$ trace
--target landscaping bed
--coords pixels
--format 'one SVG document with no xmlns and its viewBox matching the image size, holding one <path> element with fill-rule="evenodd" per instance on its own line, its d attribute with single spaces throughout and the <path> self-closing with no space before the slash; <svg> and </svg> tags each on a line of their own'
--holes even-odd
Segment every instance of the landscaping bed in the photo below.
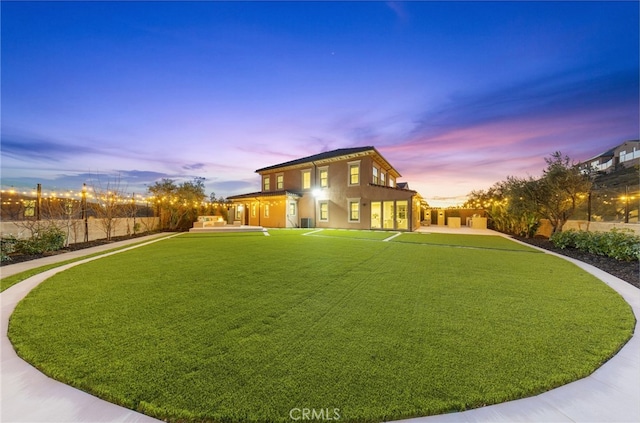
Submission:
<svg viewBox="0 0 640 423">
<path fill-rule="evenodd" d="M 100 239 L 84 242 L 70 244 L 62 249 L 57 251 L 48 252 L 40 254 L 27 254 L 15 253 L 9 254 L 10 260 L 0 262 L 0 266 L 4 266 L 28 261 L 50 256 L 57 255 L 103 245 L 111 244 L 120 241 L 137 238 L 153 234 L 155 232 L 146 232 L 133 235 L 114 236 L 110 239 L 112 240 Z"/>
<path fill-rule="evenodd" d="M 513 237 L 518 240 L 568 257 L 576 259 L 591 265 L 619 278 L 640 289 L 640 264 L 636 261 L 632 261 L 628 262 L 617 260 L 613 258 L 593 254 L 573 248 L 561 249 L 555 246 L 549 239 L 543 238 L 533 238 Z"/>
</svg>

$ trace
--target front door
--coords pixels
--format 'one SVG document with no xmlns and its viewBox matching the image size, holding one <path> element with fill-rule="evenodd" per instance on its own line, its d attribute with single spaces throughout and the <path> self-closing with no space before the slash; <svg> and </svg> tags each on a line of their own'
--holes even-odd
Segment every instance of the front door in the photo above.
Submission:
<svg viewBox="0 0 640 423">
<path fill-rule="evenodd" d="M 287 200 L 286 221 L 286 228 L 293 228 L 298 227 L 297 201 L 293 200 Z"/>
</svg>

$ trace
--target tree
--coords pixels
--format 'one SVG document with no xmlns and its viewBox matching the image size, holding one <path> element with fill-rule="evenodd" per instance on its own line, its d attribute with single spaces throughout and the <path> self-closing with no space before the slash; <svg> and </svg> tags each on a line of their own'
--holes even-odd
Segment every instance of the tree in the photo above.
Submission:
<svg viewBox="0 0 640 423">
<path fill-rule="evenodd" d="M 570 158 L 558 151 L 552 154 L 550 158 L 545 158 L 547 166 L 532 195 L 538 207 L 538 211 L 541 216 L 549 220 L 554 229 L 553 232 L 561 232 L 564 225 L 574 214 L 578 205 L 586 198 L 591 188 L 592 182 L 589 177 L 581 172 L 577 164 L 571 162 Z"/>
<path fill-rule="evenodd" d="M 197 218 L 198 212 L 206 196 L 204 190 L 204 178 L 197 177 L 190 181 L 184 182 L 180 184 L 176 184 L 174 180 L 164 178 L 149 187 L 149 193 L 153 195 L 160 219 L 161 225 L 164 229 L 173 230 L 188 230 Z"/>
<path fill-rule="evenodd" d="M 543 218 L 548 219 L 554 228 L 554 232 L 559 232 L 568 219 L 574 214 L 579 204 L 586 198 L 591 187 L 591 180 L 581 172 L 576 164 L 571 163 L 570 159 L 559 152 L 555 152 L 549 158 L 545 158 L 547 165 L 541 178 L 520 178 L 509 176 L 506 181 L 496 183 L 488 190 L 472 191 L 464 206 L 485 209 L 489 215 L 491 223 L 496 230 L 521 236 L 530 237 L 534 235 L 539 225 L 539 220 Z"/>
<path fill-rule="evenodd" d="M 90 204 L 105 234 L 107 240 L 110 240 L 115 230 L 118 223 L 117 219 L 125 215 L 123 210 L 122 203 L 126 193 L 121 183 L 120 174 L 112 180 L 108 180 L 104 186 L 102 182 L 98 176 L 92 184 L 94 202 Z"/>
</svg>

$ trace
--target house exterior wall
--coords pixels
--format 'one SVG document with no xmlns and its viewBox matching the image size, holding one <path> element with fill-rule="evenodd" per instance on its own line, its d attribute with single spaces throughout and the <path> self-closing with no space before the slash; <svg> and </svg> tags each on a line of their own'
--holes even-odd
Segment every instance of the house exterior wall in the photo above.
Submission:
<svg viewBox="0 0 640 423">
<path fill-rule="evenodd" d="M 420 196 L 414 191 L 394 187 L 400 174 L 373 150 L 347 156 L 329 158 L 313 162 L 299 163 L 289 166 L 275 167 L 259 172 L 261 181 L 262 192 L 255 194 L 265 196 L 260 199 L 262 212 L 261 219 L 250 217 L 249 224 L 269 227 L 304 227 L 302 219 L 311 219 L 311 227 L 324 228 L 372 229 L 372 202 L 378 203 L 378 208 L 382 209 L 382 203 L 387 205 L 386 217 L 394 222 L 391 226 L 373 225 L 373 229 L 387 229 L 416 230 L 420 225 Z M 300 197 L 296 199 L 288 199 L 283 196 L 267 197 L 282 191 L 293 192 Z M 357 181 L 352 180 L 351 171 L 356 165 L 359 171 Z M 296 213 L 291 214 L 290 201 L 296 201 Z M 264 206 L 267 202 L 270 208 L 269 217 L 264 216 Z M 250 212 L 252 206 L 249 201 L 245 201 Z M 396 222 L 398 216 L 404 217 Z"/>
<path fill-rule="evenodd" d="M 582 163 L 580 167 L 583 171 L 588 172 L 594 171 L 601 172 L 608 172 L 616 169 L 620 166 L 627 167 L 637 166 L 640 162 L 640 141 L 636 140 L 631 140 L 623 143 L 613 149 Z"/>
</svg>

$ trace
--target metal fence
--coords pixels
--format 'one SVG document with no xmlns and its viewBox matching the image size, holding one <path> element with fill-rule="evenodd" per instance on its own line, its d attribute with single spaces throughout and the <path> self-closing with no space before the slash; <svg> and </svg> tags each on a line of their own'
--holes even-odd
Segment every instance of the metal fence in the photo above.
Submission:
<svg viewBox="0 0 640 423">
<path fill-rule="evenodd" d="M 580 203 L 572 219 L 577 219 L 598 222 L 639 223 L 640 199 L 640 185 L 626 185 L 620 187 L 595 189 Z"/>
</svg>

